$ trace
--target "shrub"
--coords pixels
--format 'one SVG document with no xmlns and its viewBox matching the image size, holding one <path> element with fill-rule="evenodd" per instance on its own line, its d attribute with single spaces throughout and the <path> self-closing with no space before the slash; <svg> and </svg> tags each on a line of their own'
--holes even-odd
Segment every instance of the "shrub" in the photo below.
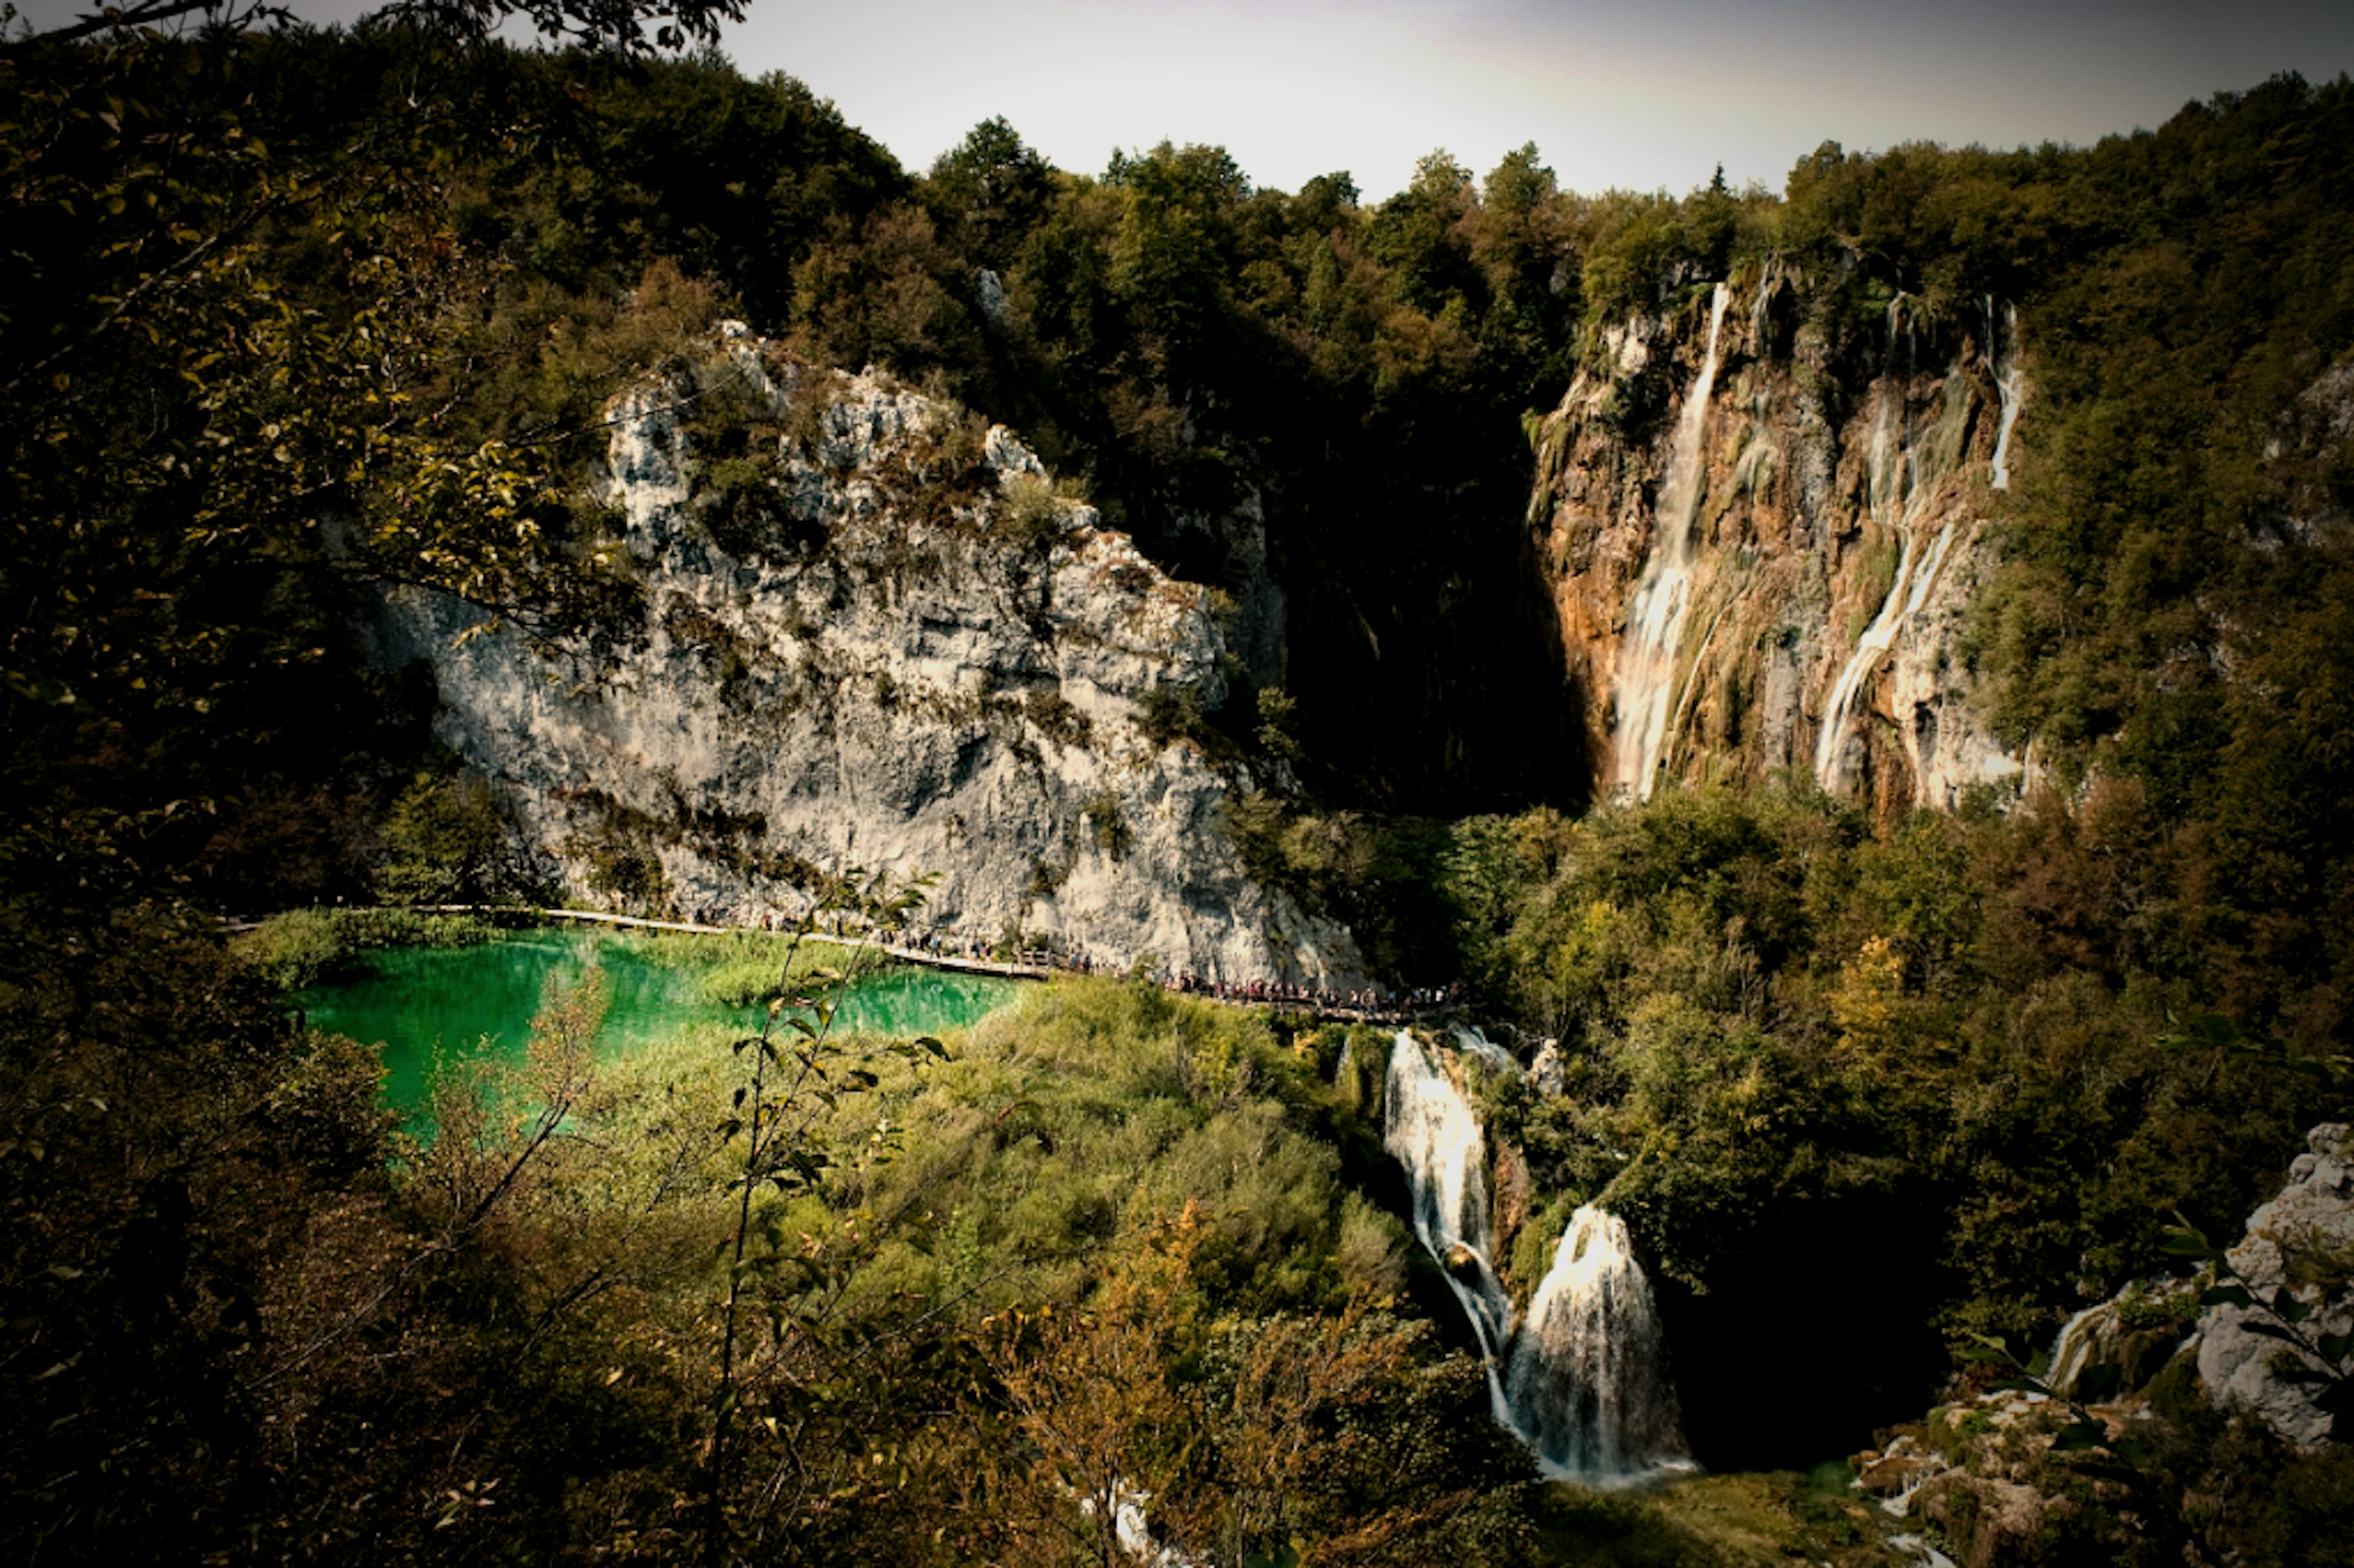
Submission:
<svg viewBox="0 0 2354 1568">
<path fill-rule="evenodd" d="M 265 921 L 258 929 L 239 936 L 231 945 L 238 959 L 281 991 L 298 991 L 312 985 L 345 956 L 345 949 L 330 912 L 318 909 L 291 911 Z"/>
<path fill-rule="evenodd" d="M 997 521 L 1004 535 L 1023 548 L 1043 549 L 1058 539 L 1071 527 L 1068 513 L 1047 479 L 1033 474 L 1020 474 L 1006 482 L 999 502 Z"/>
<path fill-rule="evenodd" d="M 1190 687 L 1164 686 L 1153 686 L 1139 703 L 1138 726 L 1156 747 L 1165 747 L 1182 738 L 1200 744 L 1209 733 L 1208 719 L 1199 694 Z"/>
<path fill-rule="evenodd" d="M 1116 861 L 1123 859 L 1131 842 L 1132 834 L 1118 795 L 1108 789 L 1088 803 L 1084 811 L 1093 842 L 1097 848 Z"/>
</svg>

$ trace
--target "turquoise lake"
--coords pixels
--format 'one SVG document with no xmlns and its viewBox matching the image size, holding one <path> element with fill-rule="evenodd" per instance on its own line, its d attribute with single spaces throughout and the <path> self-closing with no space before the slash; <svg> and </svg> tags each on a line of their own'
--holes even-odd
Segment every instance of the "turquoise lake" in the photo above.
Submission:
<svg viewBox="0 0 2354 1568">
<path fill-rule="evenodd" d="M 762 1009 L 713 1004 L 701 996 L 702 969 L 652 963 L 626 939 L 596 931 L 542 927 L 468 948 L 391 949 L 363 953 L 336 980 L 292 997 L 313 1026 L 381 1045 L 386 1065 L 384 1101 L 414 1126 L 420 1118 L 436 1057 L 457 1061 L 488 1054 L 519 1061 L 549 984 L 575 984 L 592 964 L 605 970 L 610 1000 L 597 1047 L 609 1059 L 665 1038 L 683 1027 L 717 1023 L 758 1030 Z M 1019 981 L 901 966 L 855 982 L 841 1001 L 835 1031 L 905 1037 L 965 1027 L 1013 999 Z"/>
</svg>

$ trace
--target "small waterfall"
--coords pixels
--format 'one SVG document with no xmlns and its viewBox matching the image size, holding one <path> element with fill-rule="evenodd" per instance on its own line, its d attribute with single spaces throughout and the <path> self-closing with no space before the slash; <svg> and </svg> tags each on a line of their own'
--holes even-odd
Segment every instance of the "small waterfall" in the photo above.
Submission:
<svg viewBox="0 0 2354 1568">
<path fill-rule="evenodd" d="M 1482 1031 L 1474 1026 L 1456 1025 L 1452 1031 L 1458 1052 L 1466 1056 L 1479 1061 L 1492 1071 L 1514 1075 L 1521 1071 L 1518 1062 L 1501 1046 L 1487 1039 Z"/>
<path fill-rule="evenodd" d="M 1492 1267 L 1484 1137 L 1477 1115 L 1444 1068 L 1406 1030 L 1397 1033 L 1387 1080 L 1384 1146 L 1405 1167 L 1414 1201 L 1413 1226 L 1470 1319 L 1485 1364 L 1494 1419 L 1527 1445 L 1546 1475 L 1597 1487 L 1628 1486 L 1694 1467 L 1683 1454 L 1677 1402 L 1664 1370 L 1663 1342 L 1650 1292 L 1632 1253 L 1623 1221 L 1592 1206 L 1578 1209 L 1521 1325 Z M 1477 1056 L 1509 1056 L 1479 1036 L 1471 1035 Z"/>
<path fill-rule="evenodd" d="M 2115 1306 L 2113 1301 L 2103 1301 L 2076 1312 L 2062 1324 L 2049 1352 L 2044 1384 L 2065 1398 L 2072 1393 L 2077 1379 L 2090 1361 L 2105 1331 L 2114 1332 Z"/>
<path fill-rule="evenodd" d="M 1986 300 L 1988 369 L 1994 379 L 1999 401 L 1999 417 L 1996 442 L 1991 461 L 1991 484 L 1996 490 L 2009 489 L 2008 449 L 2021 404 L 2022 376 L 2017 363 L 2017 313 L 2015 304 L 2004 306 L 2004 339 L 1996 338 L 1994 301 L 1990 294 Z"/>
<path fill-rule="evenodd" d="M 1633 1255 L 1626 1226 L 1618 1217 L 1587 1205 L 1576 1210 L 1515 1340 L 1505 1389 L 1517 1427 L 1548 1475 L 1601 1485 L 1622 1485 L 1694 1467 L 1684 1455 L 1678 1402 L 1665 1373 L 1661 1332 L 1649 1286 Z"/>
<path fill-rule="evenodd" d="M 1628 609 L 1628 625 L 1618 650 L 1614 684 L 1613 780 L 1619 794 L 1646 800 L 1651 792 L 1672 705 L 1681 630 L 1689 604 L 1693 550 L 1693 525 L 1704 491 L 1703 451 L 1707 413 L 1719 363 L 1719 335 L 1731 294 L 1727 284 L 1718 283 L 1712 296 L 1707 349 L 1700 373 L 1688 391 L 1680 415 L 1668 473 L 1657 499 L 1652 545 Z"/>
</svg>

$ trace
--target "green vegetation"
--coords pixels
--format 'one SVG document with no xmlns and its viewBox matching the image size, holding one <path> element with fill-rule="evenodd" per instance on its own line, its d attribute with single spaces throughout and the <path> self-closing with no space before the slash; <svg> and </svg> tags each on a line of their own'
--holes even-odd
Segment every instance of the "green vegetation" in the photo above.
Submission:
<svg viewBox="0 0 2354 1568">
<path fill-rule="evenodd" d="M 2214 1234 L 2233 1234 L 2311 1125 L 2346 1108 L 2340 1090 L 2300 1059 L 2335 1050 L 2335 1022 L 2317 1026 L 2288 969 L 2260 974 L 2234 936 L 2233 888 L 2209 874 L 2137 780 L 2105 780 L 2077 810 L 2044 796 L 2011 812 L 1917 813 L 1884 834 L 1802 781 L 1753 795 L 1716 788 L 1570 821 L 1547 812 L 1463 823 L 1443 872 L 1467 974 L 1530 1031 L 1559 1039 L 1567 1093 L 1554 1099 L 1507 1094 L 1496 1107 L 1500 1128 L 1524 1146 L 1537 1192 L 1605 1203 L 1626 1218 L 1658 1272 L 1697 1445 L 1766 1460 L 1742 1429 L 1757 1397 L 1803 1407 L 1791 1426 L 1828 1448 L 1909 1387 L 1925 1395 L 1956 1345 L 1986 1333 L 2041 1344 L 2066 1313 L 2168 1266 L 2163 1216 L 2180 1211 Z M 1819 1386 L 1829 1364 L 1801 1354 L 1755 1365 L 1747 1335 L 1811 1343 L 1822 1302 L 1869 1297 L 1876 1311 L 1840 1331 L 1841 1389 Z M 2253 1039 L 2183 1028 L 2224 993 L 2248 1012 Z M 1703 1391 L 1734 1387 L 1736 1410 Z"/>
<path fill-rule="evenodd" d="M 281 991 L 300 991 L 328 978 L 355 953 L 387 948 L 470 946 L 493 939 L 498 928 L 488 920 L 472 915 L 423 913 L 404 909 L 313 908 L 291 911 L 273 916 L 231 940 L 230 948 L 239 960 Z"/>
</svg>

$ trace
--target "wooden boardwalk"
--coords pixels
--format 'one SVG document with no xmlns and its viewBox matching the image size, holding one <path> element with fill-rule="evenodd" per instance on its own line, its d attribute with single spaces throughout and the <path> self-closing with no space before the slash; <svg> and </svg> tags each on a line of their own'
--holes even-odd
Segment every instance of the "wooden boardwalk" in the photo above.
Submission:
<svg viewBox="0 0 2354 1568">
<path fill-rule="evenodd" d="M 877 952 L 906 964 L 937 969 L 1039 981 L 1061 975 L 1103 974 L 1054 964 L 1048 954 L 1023 954 L 1011 960 L 977 958 L 813 930 L 805 938 L 836 947 Z M 412 913 L 459 914 L 528 919 L 543 923 L 568 922 L 659 932 L 721 936 L 746 933 L 783 935 L 755 927 L 717 926 L 688 921 L 669 921 L 601 912 L 525 906 L 501 906 L 449 905 L 404 906 Z M 1211 990 L 1163 986 L 1166 991 L 1213 1003 L 1310 1015 L 1320 1021 L 1399 1025 L 1454 1011 L 1455 1003 L 1446 1001 L 1417 1007 L 1363 1008 L 1315 998 L 1220 996 Z M 255 930 L 263 922 L 222 920 L 225 932 Z"/>
</svg>

